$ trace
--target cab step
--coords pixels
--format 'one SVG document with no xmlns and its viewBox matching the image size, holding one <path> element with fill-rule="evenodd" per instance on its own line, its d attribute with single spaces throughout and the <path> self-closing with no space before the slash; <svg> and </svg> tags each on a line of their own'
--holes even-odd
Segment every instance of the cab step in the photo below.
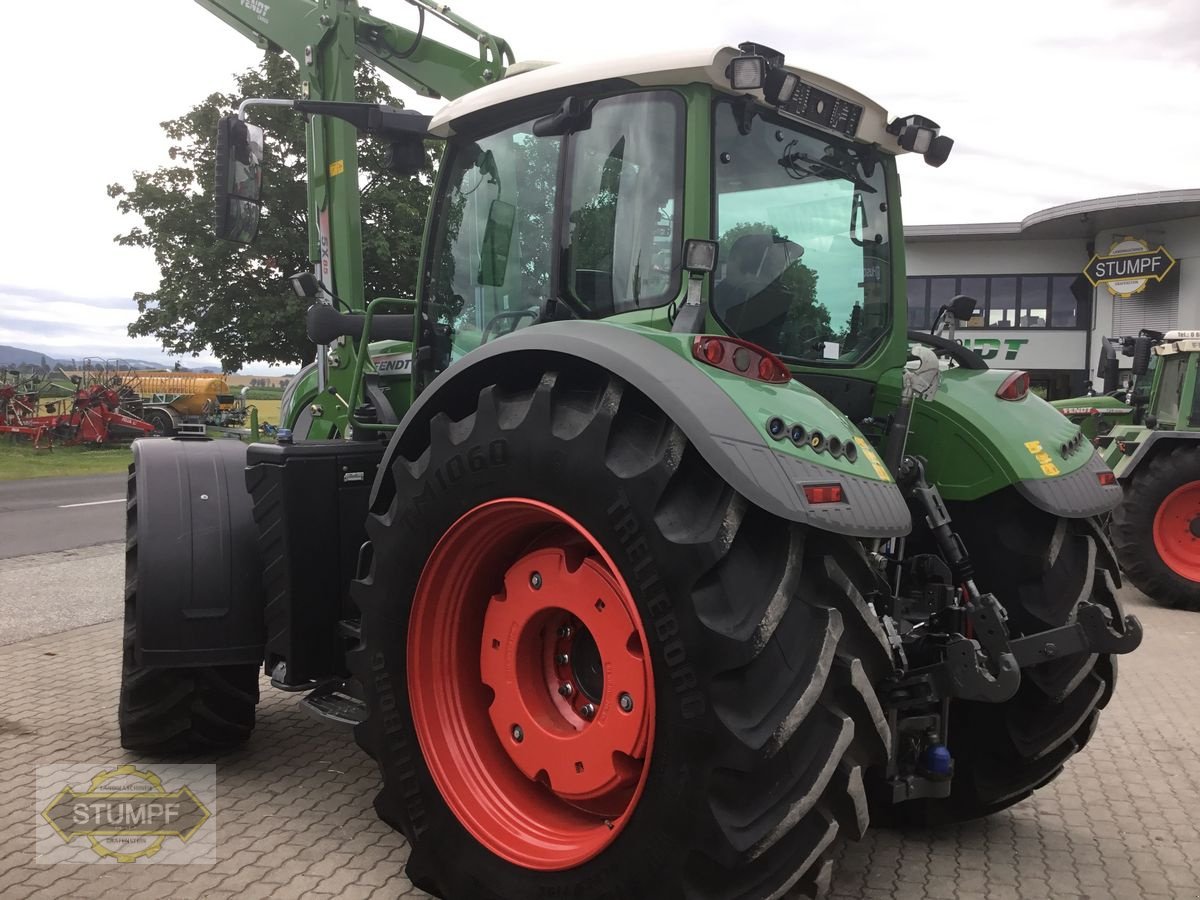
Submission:
<svg viewBox="0 0 1200 900">
<path fill-rule="evenodd" d="M 351 681 L 331 680 L 319 686 L 301 700 L 301 706 L 308 712 L 318 718 L 339 724 L 352 726 L 367 720 L 367 707 L 361 699 L 355 696 L 355 689 Z"/>
</svg>

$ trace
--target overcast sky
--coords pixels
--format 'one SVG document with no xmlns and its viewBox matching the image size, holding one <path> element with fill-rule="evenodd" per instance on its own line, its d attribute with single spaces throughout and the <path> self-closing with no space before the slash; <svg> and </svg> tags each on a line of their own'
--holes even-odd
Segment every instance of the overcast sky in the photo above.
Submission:
<svg viewBox="0 0 1200 900">
<path fill-rule="evenodd" d="M 948 164 L 934 171 L 916 157 L 902 160 L 905 217 L 909 224 L 1018 220 L 1050 205 L 1115 194 L 1197 187 L 1196 148 L 1200 146 L 1200 4 L 1193 0 L 1015 0 L 1000 5 L 936 0 L 768 3 L 611 0 L 591 5 L 573 0 L 456 0 L 454 10 L 509 40 L 519 59 L 576 60 L 754 40 L 783 50 L 789 63 L 831 76 L 874 98 L 893 114 L 921 113 L 938 121 L 957 144 Z M 156 341 L 127 338 L 124 327 L 135 317 L 131 293 L 155 289 L 159 273 L 149 252 L 114 245 L 111 237 L 136 223 L 118 214 L 104 186 L 165 162 L 166 143 L 158 123 L 182 113 L 213 91 L 231 89 L 233 74 L 258 62 L 256 47 L 190 0 L 58 0 L 54 4 L 6 3 L 6 69 L 9 75 L 0 163 L 8 209 L 0 219 L 0 342 L 62 355 L 134 355 L 163 359 Z M 402 0 L 376 0 L 371 11 L 398 24 L 415 25 L 416 12 Z M 401 91 L 414 107 L 430 113 L 438 105 Z"/>
</svg>

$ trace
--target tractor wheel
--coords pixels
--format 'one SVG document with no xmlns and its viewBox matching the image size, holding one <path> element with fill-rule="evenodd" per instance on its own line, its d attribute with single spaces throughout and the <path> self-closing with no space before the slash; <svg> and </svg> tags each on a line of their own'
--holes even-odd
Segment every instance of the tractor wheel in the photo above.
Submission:
<svg viewBox="0 0 1200 900">
<path fill-rule="evenodd" d="M 1121 567 L 1132 583 L 1153 599 L 1170 607 L 1200 611 L 1200 448 L 1190 446 L 1178 448 L 1150 460 L 1137 470 L 1130 484 L 1126 485 L 1124 499 L 1113 515 L 1110 530 Z"/>
<path fill-rule="evenodd" d="M 164 410 L 156 408 L 152 408 L 146 412 L 145 420 L 153 426 L 153 436 L 170 436 L 175 433 L 175 429 L 173 420 L 169 413 Z"/>
<path fill-rule="evenodd" d="M 352 592 L 361 611 L 362 643 L 350 653 L 350 667 L 363 686 L 370 715 L 355 734 L 380 767 L 384 782 L 375 810 L 411 842 L 408 875 L 422 889 L 449 900 L 522 900 L 526 898 L 747 898 L 816 895 L 830 880 L 829 849 L 836 836 L 861 836 L 868 821 L 862 774 L 886 759 L 890 733 L 872 686 L 892 671 L 887 643 L 864 597 L 875 582 L 858 543 L 779 520 L 748 504 L 712 471 L 673 423 L 632 388 L 602 372 L 548 373 L 527 389 L 488 386 L 468 408 L 432 418 L 428 445 L 401 443 L 368 523 L 371 566 Z"/>
<path fill-rule="evenodd" d="M 122 747 L 135 751 L 164 753 L 231 748 L 245 742 L 254 727 L 255 709 L 259 696 L 258 665 L 239 665 L 181 668 L 162 668 L 139 665 L 135 656 L 138 573 L 136 474 L 131 464 L 127 495 L 127 531 L 125 573 L 125 598 L 122 667 L 118 717 Z"/>
<path fill-rule="evenodd" d="M 956 762 L 951 796 L 903 803 L 896 811 L 902 820 L 933 825 L 982 817 L 1012 806 L 1055 778 L 1069 758 L 1083 748 L 1096 727 L 1100 711 L 1110 700 L 1116 681 L 1116 658 L 1110 655 L 1074 655 L 1022 670 L 1021 686 L 1011 700 L 998 704 L 952 700 L 949 721 L 949 748 Z M 1014 637 L 1033 634 L 1069 623 L 1080 603 L 1088 600 L 1108 608 L 1118 622 L 1123 614 L 1115 593 L 1121 582 L 1116 561 L 1097 521 L 1057 518 L 1035 509 L 1009 489 L 978 502 L 950 504 L 955 525 L 973 561 L 980 590 L 992 592 L 1008 612 L 1008 627 Z"/>
</svg>

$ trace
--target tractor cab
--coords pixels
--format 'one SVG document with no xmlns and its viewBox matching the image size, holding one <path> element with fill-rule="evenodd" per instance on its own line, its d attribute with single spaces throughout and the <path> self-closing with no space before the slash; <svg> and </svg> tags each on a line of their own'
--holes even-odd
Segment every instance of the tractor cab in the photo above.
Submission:
<svg viewBox="0 0 1200 900">
<path fill-rule="evenodd" d="M 547 65 L 518 73 L 457 99 L 432 118 L 430 132 L 449 141 L 436 195 L 419 301 L 432 325 L 429 364 L 417 377 L 423 386 L 461 357 L 488 341 L 541 322 L 568 319 L 612 319 L 665 331 L 725 333 L 758 345 L 795 371 L 866 377 L 870 369 L 903 365 L 905 351 L 903 270 L 894 257 L 891 235 L 901 233 L 895 156 L 913 149 L 939 165 L 952 143 L 922 116 L 891 121 L 881 106 L 844 86 L 785 64 L 782 54 L 749 42 L 735 48 L 579 65 Z"/>
<path fill-rule="evenodd" d="M 1144 418 L 1147 427 L 1171 430 L 1191 430 L 1200 428 L 1200 399 L 1197 395 L 1197 364 L 1200 359 L 1200 330 L 1174 330 L 1166 333 L 1159 344 L 1153 348 L 1153 357 L 1157 362 Z"/>
</svg>

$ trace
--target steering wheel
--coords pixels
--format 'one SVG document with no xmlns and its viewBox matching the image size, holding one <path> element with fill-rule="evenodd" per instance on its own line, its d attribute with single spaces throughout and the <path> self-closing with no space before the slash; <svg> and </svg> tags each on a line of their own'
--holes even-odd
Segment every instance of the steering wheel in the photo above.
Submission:
<svg viewBox="0 0 1200 900">
<path fill-rule="evenodd" d="M 978 370 L 986 370 L 990 367 L 979 354 L 954 341 L 918 330 L 909 330 L 907 334 L 908 340 L 930 347 L 940 356 L 945 356 L 958 364 L 962 368 Z"/>
</svg>

